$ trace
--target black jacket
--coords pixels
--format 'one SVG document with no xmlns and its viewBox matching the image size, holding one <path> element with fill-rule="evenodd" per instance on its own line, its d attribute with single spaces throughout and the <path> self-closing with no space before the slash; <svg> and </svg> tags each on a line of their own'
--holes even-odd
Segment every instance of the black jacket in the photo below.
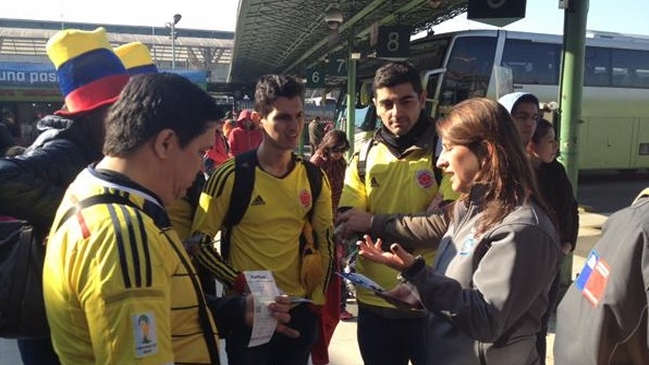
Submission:
<svg viewBox="0 0 649 365">
<path fill-rule="evenodd" d="M 54 218 L 55 213 L 68 186 L 85 167 L 101 158 L 101 152 L 90 146 L 86 139 L 74 125 L 74 121 L 54 116 L 47 116 L 38 123 L 38 128 L 43 131 L 36 140 L 23 155 L 8 159 L 0 158 L 0 215 L 5 215 L 29 221 L 42 234 L 46 234 Z"/>
</svg>

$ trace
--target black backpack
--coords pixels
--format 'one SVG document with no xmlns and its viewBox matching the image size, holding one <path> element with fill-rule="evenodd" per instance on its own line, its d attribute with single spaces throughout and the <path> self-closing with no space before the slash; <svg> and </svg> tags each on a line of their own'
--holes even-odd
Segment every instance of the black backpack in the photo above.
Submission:
<svg viewBox="0 0 649 365">
<path fill-rule="evenodd" d="M 42 291 L 42 272 L 45 254 L 45 246 L 32 226 L 25 221 L 19 220 L 0 221 L 0 337 L 7 338 L 29 338 L 48 337 L 49 333 Z"/>
</svg>

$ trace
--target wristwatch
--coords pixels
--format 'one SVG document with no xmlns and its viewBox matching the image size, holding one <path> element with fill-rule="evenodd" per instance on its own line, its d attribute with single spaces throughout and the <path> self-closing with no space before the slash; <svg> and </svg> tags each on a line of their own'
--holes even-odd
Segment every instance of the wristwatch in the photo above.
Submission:
<svg viewBox="0 0 649 365">
<path fill-rule="evenodd" d="M 398 276 L 398 280 L 403 283 L 405 283 L 414 276 L 425 267 L 426 263 L 424 258 L 419 254 L 412 263 L 401 272 Z"/>
</svg>

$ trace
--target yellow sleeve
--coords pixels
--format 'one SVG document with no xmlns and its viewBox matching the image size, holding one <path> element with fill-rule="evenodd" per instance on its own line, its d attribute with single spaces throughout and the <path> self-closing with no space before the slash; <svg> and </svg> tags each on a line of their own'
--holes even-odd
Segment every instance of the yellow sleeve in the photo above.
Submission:
<svg viewBox="0 0 649 365">
<path fill-rule="evenodd" d="M 357 165 L 358 163 L 358 152 L 352 158 L 346 169 L 343 189 L 339 205 L 341 208 L 345 207 L 356 208 L 364 211 L 368 211 L 368 208 L 365 184 L 360 179 L 358 175 Z"/>
<path fill-rule="evenodd" d="M 172 347 L 170 315 L 171 267 L 173 260 L 169 260 L 165 253 L 168 243 L 161 241 L 158 228 L 143 217 L 142 213 L 132 208 L 120 207 L 110 217 L 86 239 L 90 241 L 83 245 L 90 251 L 79 257 L 77 274 L 74 278 L 80 306 L 85 313 L 92 347 L 97 364 L 156 364 L 171 363 L 175 360 Z"/>
<path fill-rule="evenodd" d="M 329 283 L 329 280 L 334 271 L 335 247 L 333 239 L 333 225 L 332 204 L 331 187 L 326 175 L 323 171 L 322 189 L 314 207 L 312 223 L 316 236 L 318 251 L 325 269 L 324 281 L 316 287 L 311 298 L 316 305 L 323 305 L 325 302 L 326 290 Z"/>
<path fill-rule="evenodd" d="M 197 263 L 203 267 L 225 285 L 231 288 L 239 274 L 237 270 L 228 265 L 213 245 L 213 240 L 217 232 L 221 229 L 228 210 L 234 182 L 235 159 L 232 158 L 220 165 L 208 179 L 202 192 L 192 225 L 192 237 L 198 239 L 199 246 L 195 249 L 190 250 L 196 259 Z"/>
</svg>

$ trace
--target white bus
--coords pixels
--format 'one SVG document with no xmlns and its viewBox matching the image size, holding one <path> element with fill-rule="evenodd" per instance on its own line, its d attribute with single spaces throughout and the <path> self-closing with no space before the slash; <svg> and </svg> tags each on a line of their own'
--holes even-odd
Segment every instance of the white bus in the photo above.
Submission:
<svg viewBox="0 0 649 365">
<path fill-rule="evenodd" d="M 498 30 L 469 30 L 431 36 L 411 42 L 410 61 L 421 71 L 423 84 L 428 94 L 427 107 L 430 114 L 436 118 L 444 115 L 452 106 L 465 99 L 478 96 L 496 98 L 508 91 L 525 91 L 534 93 L 544 103 L 558 102 L 561 59 L 562 55 L 562 36 Z M 609 169 L 632 170 L 649 167 L 649 37 L 590 32 L 587 36 L 581 121 L 579 127 L 579 169 Z M 510 83 L 499 81 L 495 74 L 498 70 L 513 77 Z M 368 122 L 356 120 L 357 127 Z"/>
</svg>

